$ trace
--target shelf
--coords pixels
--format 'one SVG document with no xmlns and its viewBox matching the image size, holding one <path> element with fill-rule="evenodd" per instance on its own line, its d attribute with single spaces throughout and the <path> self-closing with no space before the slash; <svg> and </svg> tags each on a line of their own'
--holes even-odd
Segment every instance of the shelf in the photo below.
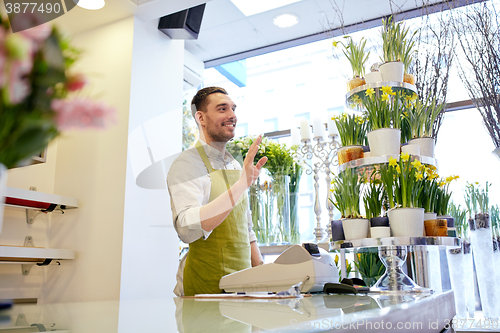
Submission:
<svg viewBox="0 0 500 333">
<path fill-rule="evenodd" d="M 46 259 L 59 260 L 70 260 L 75 259 L 75 251 L 67 249 L 51 249 L 39 248 L 27 247 L 5 246 L 0 246 L 0 262 L 7 263 L 43 263 Z"/>
<path fill-rule="evenodd" d="M 78 199 L 71 197 L 51 194 L 29 190 L 7 187 L 5 205 L 11 207 L 49 211 L 56 209 L 62 210 L 78 208 Z"/>
<path fill-rule="evenodd" d="M 349 91 L 346 95 L 346 104 L 350 109 L 352 104 L 356 104 L 355 97 L 356 96 L 361 99 L 365 97 L 364 93 L 368 88 L 377 89 L 387 86 L 391 87 L 395 91 L 403 91 L 407 94 L 412 94 L 417 92 L 416 86 L 403 82 L 388 81 L 379 82 L 366 84 L 355 88 Z M 352 109 L 363 110 L 359 106 Z"/>
<path fill-rule="evenodd" d="M 335 250 L 351 248 L 377 247 L 382 246 L 431 246 L 454 247 L 460 247 L 461 243 L 459 238 L 449 237 L 389 237 L 385 238 L 367 238 L 355 240 L 341 240 L 330 243 L 330 250 Z"/>
<path fill-rule="evenodd" d="M 364 158 L 359 159 L 350 161 L 339 166 L 339 171 L 343 171 L 349 168 L 355 168 L 374 165 L 375 164 L 379 164 L 388 163 L 390 157 L 399 158 L 399 155 L 386 155 L 384 156 L 379 156 Z M 426 156 L 422 156 L 412 155 L 412 158 L 419 160 L 423 164 L 432 165 L 437 167 L 437 163 L 436 159 Z"/>
</svg>

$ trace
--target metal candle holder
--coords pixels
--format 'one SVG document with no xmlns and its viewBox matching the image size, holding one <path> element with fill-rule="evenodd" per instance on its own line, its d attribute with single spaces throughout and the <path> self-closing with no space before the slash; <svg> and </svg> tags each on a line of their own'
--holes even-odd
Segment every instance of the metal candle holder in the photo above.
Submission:
<svg viewBox="0 0 500 333">
<path fill-rule="evenodd" d="M 331 183 L 331 175 L 333 171 L 333 167 L 338 166 L 337 151 L 341 144 L 335 139 L 339 136 L 336 133 L 328 135 L 329 141 L 324 140 L 323 136 L 315 137 L 312 139 L 302 139 L 299 148 L 296 153 L 298 158 L 302 160 L 306 166 L 305 172 L 309 175 L 314 174 L 314 184 L 315 192 L 314 211 L 316 215 L 316 228 L 314 229 L 315 241 L 318 243 L 331 238 L 331 228 L 330 223 L 333 219 L 333 212 L 334 206 L 330 200 L 332 197 L 332 192 L 330 191 Z M 329 218 L 329 222 L 327 226 L 327 234 L 321 226 L 321 209 L 319 189 L 319 181 L 321 172 L 324 172 L 326 176 L 327 191 L 326 196 L 326 206 L 328 210 Z"/>
</svg>

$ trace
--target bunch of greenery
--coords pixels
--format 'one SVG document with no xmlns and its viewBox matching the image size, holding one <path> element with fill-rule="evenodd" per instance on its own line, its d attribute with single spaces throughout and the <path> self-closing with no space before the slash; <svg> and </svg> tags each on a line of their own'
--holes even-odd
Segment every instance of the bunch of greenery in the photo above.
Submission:
<svg viewBox="0 0 500 333">
<path fill-rule="evenodd" d="M 334 260 L 336 266 L 339 274 L 339 283 L 342 279 L 341 274 L 342 274 L 341 269 L 339 262 L 339 256 L 340 255 L 336 254 Z M 352 270 L 352 266 L 350 262 L 346 258 L 346 277 L 348 277 Z"/>
<path fill-rule="evenodd" d="M 371 218 L 380 216 L 382 212 L 383 204 L 383 200 L 385 196 L 384 189 L 381 183 L 373 180 L 367 185 L 363 200 L 366 213 L 366 218 L 370 219 Z"/>
<path fill-rule="evenodd" d="M 452 201 L 449 205 L 448 210 L 449 214 L 454 218 L 454 222 L 457 234 L 457 236 L 461 238 L 466 239 L 468 238 L 468 226 L 466 223 L 466 217 L 467 211 L 459 205 L 455 205 Z"/>
<path fill-rule="evenodd" d="M 415 31 L 409 36 L 409 28 L 405 28 L 403 22 L 394 22 L 393 18 L 389 16 L 388 20 L 382 19 L 382 29 L 381 33 L 382 37 L 382 47 L 383 55 L 380 59 L 385 62 L 396 61 L 401 61 L 405 64 L 405 69 L 408 69 L 412 61 L 412 56 L 415 51 L 415 43 L 413 39 L 417 31 Z"/>
<path fill-rule="evenodd" d="M 365 117 L 353 114 L 351 115 L 344 113 L 342 115 L 331 118 L 335 121 L 338 130 L 342 145 L 342 146 L 361 145 L 366 145 L 367 143 L 366 135 L 367 131 L 367 121 Z"/>
<path fill-rule="evenodd" d="M 448 214 L 449 203 L 451 196 L 452 192 L 450 192 L 449 187 L 450 183 L 454 180 L 459 178 L 459 176 L 449 176 L 439 182 L 439 187 L 437 188 L 436 197 L 435 212 L 439 216 L 443 216 Z"/>
<path fill-rule="evenodd" d="M 362 104 L 365 110 L 364 114 L 368 122 L 370 130 L 374 130 L 382 128 L 395 128 L 400 129 L 401 127 L 402 112 L 404 101 L 401 91 L 394 92 L 391 87 L 385 86 L 376 92 L 373 88 L 368 88 L 365 92 L 365 98 L 361 99 Z"/>
<path fill-rule="evenodd" d="M 357 253 L 357 263 L 355 260 L 355 266 L 365 282 L 369 286 L 371 285 L 383 275 L 385 271 L 385 267 L 379 257 L 377 248 L 373 251 L 364 252 L 360 253 Z"/>
<path fill-rule="evenodd" d="M 404 103 L 403 122 L 406 123 L 409 130 L 409 138 L 433 137 L 433 126 L 438 116 L 443 112 L 445 105 L 444 103 L 438 104 L 435 98 L 430 99 L 430 95 L 423 101 L 418 99 L 414 102 L 408 101 Z"/>
<path fill-rule="evenodd" d="M 479 213 L 489 213 L 489 195 L 488 195 L 490 183 L 486 181 L 485 188 L 482 188 L 479 184 L 479 182 L 471 183 L 467 182 L 465 189 L 465 202 L 469 213 L 469 217 L 472 217 Z"/>
<path fill-rule="evenodd" d="M 422 207 L 421 196 L 423 189 L 423 182 L 425 167 L 418 160 L 414 161 L 410 161 L 410 156 L 406 153 L 401 153 L 399 161 L 391 156 L 389 159 L 389 163 L 380 166 L 380 168 L 378 172 L 388 198 L 390 208 L 394 208 L 398 206 L 405 208 L 412 207 Z"/>
<path fill-rule="evenodd" d="M 365 66 L 369 56 L 370 52 L 365 52 L 366 40 L 363 36 L 360 41 L 357 45 L 350 36 L 344 36 L 344 38 L 348 40 L 347 44 L 342 43 L 342 41 L 333 41 L 332 43 L 334 47 L 338 47 L 339 43 L 343 47 L 342 51 L 346 57 L 349 61 L 351 65 L 353 73 L 353 77 L 357 76 L 362 77 L 365 75 Z"/>
<path fill-rule="evenodd" d="M 497 238 L 500 236 L 499 231 L 500 233 L 499 227 L 500 229 L 500 209 L 498 205 L 494 206 L 491 206 L 490 213 L 490 219 L 491 223 L 494 233 L 495 238 Z"/>
<path fill-rule="evenodd" d="M 359 204 L 360 200 L 361 183 L 358 175 L 356 171 L 350 168 L 349 168 L 336 175 L 331 182 L 332 186 L 331 190 L 336 201 L 330 200 L 336 208 L 340 211 L 342 218 L 357 218 L 361 217 Z"/>
</svg>

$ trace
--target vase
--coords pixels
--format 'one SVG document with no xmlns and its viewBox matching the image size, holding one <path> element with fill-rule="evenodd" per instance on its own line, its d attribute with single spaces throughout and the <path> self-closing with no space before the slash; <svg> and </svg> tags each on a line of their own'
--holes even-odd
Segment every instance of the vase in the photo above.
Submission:
<svg viewBox="0 0 500 333">
<path fill-rule="evenodd" d="M 0 164 L 0 232 L 1 234 L 3 223 L 3 216 L 5 200 L 6 193 L 7 187 L 7 168 L 2 164 Z"/>
<path fill-rule="evenodd" d="M 371 131 L 367 134 L 367 136 L 370 148 L 371 155 L 374 156 L 395 155 L 399 155 L 400 151 L 401 129 L 385 128 L 375 130 Z"/>
<path fill-rule="evenodd" d="M 345 237 L 343 229 L 342 220 L 333 220 L 331 223 L 332 237 L 332 241 L 345 240 Z"/>
<path fill-rule="evenodd" d="M 424 137 L 420 138 L 416 138 L 409 141 L 408 144 L 416 144 L 420 146 L 420 155 L 429 157 L 434 158 L 435 141 L 433 138 L 427 137 Z"/>
<path fill-rule="evenodd" d="M 401 147 L 401 151 L 404 153 L 409 153 L 407 154 L 419 156 L 421 154 L 420 151 L 420 146 L 416 144 L 406 144 Z"/>
<path fill-rule="evenodd" d="M 375 83 L 383 81 L 382 78 L 380 71 L 372 71 L 374 72 L 370 72 L 366 73 L 365 78 L 366 84 L 373 83 Z"/>
<path fill-rule="evenodd" d="M 398 61 L 390 61 L 392 62 L 387 62 L 383 64 L 379 67 L 380 73 L 381 71 L 382 80 L 384 81 L 403 82 L 404 74 L 404 65 L 402 62 Z"/>
<path fill-rule="evenodd" d="M 445 219 L 433 219 L 429 220 L 424 220 L 424 224 L 426 235 L 426 236 L 439 237 L 445 237 L 448 235 L 447 220 Z"/>
<path fill-rule="evenodd" d="M 342 226 L 344 231 L 345 239 L 348 240 L 360 239 L 367 238 L 368 235 L 369 221 L 368 219 L 363 219 L 342 219 Z"/>
<path fill-rule="evenodd" d="M 380 216 L 376 217 L 370 218 L 370 223 L 371 227 L 388 227 L 389 225 L 389 220 L 387 216 L 383 216 L 381 217 Z"/>
<path fill-rule="evenodd" d="M 448 236 L 451 237 L 456 237 L 456 230 L 454 222 L 454 218 L 448 215 L 440 215 L 442 216 L 437 216 L 437 219 L 445 219 L 447 222 L 447 228 Z"/>
<path fill-rule="evenodd" d="M 437 219 L 437 213 L 429 212 L 425 212 L 424 215 L 424 221 L 429 220 L 433 220 Z"/>
<path fill-rule="evenodd" d="M 499 147 L 494 150 L 492 152 L 500 161 L 500 147 Z"/>
<path fill-rule="evenodd" d="M 301 244 L 300 240 L 299 219 L 298 211 L 299 205 L 299 193 L 295 192 L 294 193 L 290 193 L 290 244 Z"/>
<path fill-rule="evenodd" d="M 393 237 L 419 237 L 423 236 L 424 230 L 424 208 L 398 208 L 389 211 L 388 214 L 391 232 Z"/>
<path fill-rule="evenodd" d="M 363 158 L 363 147 L 360 145 L 353 145 L 349 146 L 345 146 L 338 149 L 337 153 L 338 157 L 339 165 L 346 163 L 350 161 L 358 159 Z"/>
<path fill-rule="evenodd" d="M 390 237 L 390 227 L 388 226 L 379 226 L 375 227 L 372 227 L 370 228 L 371 238 L 383 238 Z"/>
</svg>

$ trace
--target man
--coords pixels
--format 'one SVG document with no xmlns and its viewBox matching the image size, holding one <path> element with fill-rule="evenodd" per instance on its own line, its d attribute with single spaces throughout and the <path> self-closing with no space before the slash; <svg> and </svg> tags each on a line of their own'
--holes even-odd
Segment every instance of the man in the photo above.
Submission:
<svg viewBox="0 0 500 333">
<path fill-rule="evenodd" d="M 267 161 L 267 157 L 262 158 L 255 166 L 253 162 L 261 141 L 260 136 L 250 148 L 244 161 L 243 168 L 225 149 L 226 143 L 233 138 L 237 121 L 235 113 L 236 106 L 222 87 L 207 87 L 197 92 L 192 101 L 192 113 L 200 132 L 200 139 L 194 147 L 185 151 L 173 162 L 167 177 L 167 184 L 171 198 L 174 226 L 181 240 L 190 244 L 188 254 L 182 259 L 177 276 L 177 285 L 174 292 L 177 296 L 190 296 L 203 293 L 220 293 L 219 281 L 222 276 L 263 263 L 256 241 L 255 235 L 251 229 L 251 221 L 246 190 L 258 178 L 260 170 Z"/>
</svg>

